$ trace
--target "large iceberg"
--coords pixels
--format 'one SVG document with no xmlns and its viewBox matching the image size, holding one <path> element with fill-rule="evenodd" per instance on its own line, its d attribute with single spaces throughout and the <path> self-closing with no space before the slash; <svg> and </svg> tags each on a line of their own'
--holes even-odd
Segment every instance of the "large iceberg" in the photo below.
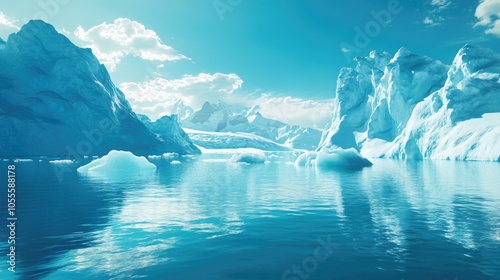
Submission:
<svg viewBox="0 0 500 280">
<path fill-rule="evenodd" d="M 113 83 L 105 66 L 99 62 L 90 49 L 79 48 L 63 35 L 58 33 L 51 25 L 39 20 L 32 20 L 21 28 L 19 32 L 10 35 L 6 42 L 0 42 L 0 128 L 0 156 L 31 156 L 40 155 L 61 157 L 80 160 L 85 156 L 106 154 L 111 150 L 128 150 L 140 155 L 159 154 L 167 152 L 176 152 L 183 154 L 194 151 L 186 141 L 178 142 L 179 138 L 165 139 L 153 133 L 139 120 L 121 91 Z M 175 127 L 175 133 L 180 134 L 180 127 Z"/>
<path fill-rule="evenodd" d="M 500 74 L 500 56 L 490 50 L 475 46 L 465 45 L 457 54 L 451 66 L 446 66 L 442 63 L 427 57 L 414 54 L 403 48 L 393 57 L 385 53 L 380 54 L 373 51 L 367 58 L 356 58 L 357 64 L 355 69 L 348 68 L 342 69 L 338 78 L 336 96 L 337 106 L 328 130 L 323 133 L 320 147 L 331 147 L 354 148 L 366 157 L 382 157 L 406 159 L 426 159 L 490 160 L 500 161 Z"/>
</svg>

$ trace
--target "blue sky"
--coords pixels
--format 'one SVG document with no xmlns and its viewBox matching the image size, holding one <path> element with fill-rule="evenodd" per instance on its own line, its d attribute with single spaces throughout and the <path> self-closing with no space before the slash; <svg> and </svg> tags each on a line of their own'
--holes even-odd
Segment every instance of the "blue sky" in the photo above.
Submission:
<svg viewBox="0 0 500 280">
<path fill-rule="evenodd" d="M 467 43 L 477 44 L 494 49 L 500 47 L 500 0 L 430 0 L 426 1 L 406 0 L 357 0 L 349 1 L 303 0 L 166 0 L 135 1 L 19 0 L 0 5 L 0 37 L 15 30 L 27 19 L 41 17 L 50 22 L 78 45 L 92 47 L 99 58 L 108 66 L 115 83 L 133 93 L 132 99 L 142 106 L 152 106 L 159 102 L 169 103 L 185 94 L 186 102 L 195 107 L 203 100 L 228 99 L 234 101 L 252 99 L 267 104 L 269 114 L 298 114 L 297 119 L 280 116 L 282 120 L 298 123 L 316 107 L 321 108 L 315 120 L 303 124 L 320 127 L 328 117 L 329 104 L 325 101 L 334 97 L 336 77 L 341 67 L 353 65 L 349 58 L 356 55 L 366 55 L 372 50 L 395 52 L 403 46 L 418 54 L 427 55 L 449 64 L 460 47 Z M 120 36 L 103 39 L 101 35 L 108 30 L 125 33 Z M 139 40 L 132 42 L 133 46 L 124 44 L 132 30 Z M 154 92 L 155 98 L 137 96 L 139 91 Z M 360 38 L 359 29 L 366 35 L 363 40 L 355 40 Z M 175 98 L 155 99 L 162 94 Z M 154 113 L 169 109 L 159 106 Z M 273 105 L 279 113 L 270 112 Z M 303 116 L 294 111 L 302 109 Z M 278 108 L 284 104 L 290 108 Z"/>
</svg>

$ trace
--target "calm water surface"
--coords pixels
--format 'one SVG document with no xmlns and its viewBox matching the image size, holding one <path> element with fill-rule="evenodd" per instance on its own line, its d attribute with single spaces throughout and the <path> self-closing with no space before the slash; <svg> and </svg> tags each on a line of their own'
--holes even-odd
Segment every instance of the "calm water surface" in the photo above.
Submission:
<svg viewBox="0 0 500 280">
<path fill-rule="evenodd" d="M 338 171 L 297 168 L 290 163 L 292 155 L 282 154 L 269 164 L 248 166 L 229 163 L 220 155 L 203 155 L 193 159 L 186 158 L 180 165 L 162 164 L 153 174 L 135 174 L 129 172 L 93 177 L 83 176 L 73 171 L 64 173 L 60 182 L 50 162 L 17 162 L 17 273 L 7 272 L 7 231 L 4 225 L 0 231 L 2 259 L 0 269 L 0 279 L 290 279 L 500 279 L 500 164 L 484 162 L 456 162 L 444 161 L 406 162 L 387 160 L 373 160 L 375 166 L 359 171 Z M 2 219 L 6 223 L 6 199 L 0 199 Z M 7 170 L 7 162 L 1 162 L 0 170 Z M 7 198 L 6 183 L 1 195 Z"/>
</svg>

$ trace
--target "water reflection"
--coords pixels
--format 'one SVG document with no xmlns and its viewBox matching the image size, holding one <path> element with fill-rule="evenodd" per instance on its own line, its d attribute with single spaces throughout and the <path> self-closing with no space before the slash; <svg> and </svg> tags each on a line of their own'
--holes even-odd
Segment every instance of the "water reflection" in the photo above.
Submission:
<svg viewBox="0 0 500 280">
<path fill-rule="evenodd" d="M 20 169 L 26 176 L 20 207 L 25 222 L 20 230 L 23 253 L 21 278 L 69 279 L 79 275 L 90 275 L 96 279 L 168 276 L 172 279 L 249 279 L 280 278 L 282 272 L 310 255 L 319 236 L 331 236 L 339 245 L 338 252 L 321 266 L 311 279 L 331 279 L 334 274 L 340 279 L 367 278 L 402 279 L 452 279 L 457 275 L 464 279 L 493 279 L 499 273 L 500 225 L 500 194 L 495 187 L 500 164 L 491 163 L 433 162 L 405 162 L 375 159 L 373 167 L 354 172 L 319 170 L 312 168 L 299 168 L 280 162 L 252 166 L 240 165 L 214 159 L 213 155 L 177 165 L 160 164 L 155 173 L 137 177 L 90 177 L 69 173 L 61 185 L 37 163 L 20 163 Z"/>
</svg>

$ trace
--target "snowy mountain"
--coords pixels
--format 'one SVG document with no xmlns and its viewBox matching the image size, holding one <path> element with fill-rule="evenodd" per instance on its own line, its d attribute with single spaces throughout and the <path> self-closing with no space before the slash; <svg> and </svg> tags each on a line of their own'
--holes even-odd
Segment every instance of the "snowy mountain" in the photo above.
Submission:
<svg viewBox="0 0 500 280">
<path fill-rule="evenodd" d="M 171 110 L 171 115 L 177 115 L 178 119 L 179 120 L 183 120 L 187 118 L 193 114 L 194 110 L 194 109 L 187 105 L 180 99 L 174 104 L 174 105 Z"/>
<path fill-rule="evenodd" d="M 323 133 L 320 147 L 338 146 L 344 148 L 357 148 L 364 157 L 380 157 L 421 159 L 425 158 L 471 160 L 489 160 L 500 161 L 500 62 L 500 56 L 489 49 L 467 45 L 459 51 L 450 67 L 428 57 L 416 55 L 402 47 L 392 59 L 389 54 L 372 52 L 367 58 L 356 58 L 357 65 L 354 69 L 346 68 L 341 70 L 337 83 L 336 95 L 337 107 L 328 130 Z"/>
<path fill-rule="evenodd" d="M 163 139 L 150 131 L 136 116 L 122 92 L 113 84 L 105 67 L 96 59 L 91 50 L 77 47 L 50 25 L 42 21 L 34 20 L 24 25 L 20 31 L 10 35 L 7 41 L 0 43 L 0 127 L 0 156 L 55 156 L 79 158 L 86 155 L 103 155 L 112 150 L 126 150 L 142 155 L 169 152 L 185 153 L 194 151 L 188 141 L 181 141 L 174 135 L 182 135 L 182 129 L 175 123 L 171 123 L 169 139 Z"/>
<path fill-rule="evenodd" d="M 199 110 L 195 111 L 187 117 L 180 118 L 182 127 L 200 131 L 242 133 L 253 134 L 270 140 L 290 148 L 312 150 L 316 148 L 321 136 L 321 132 L 317 130 L 296 125 L 288 125 L 279 121 L 266 118 L 260 114 L 258 105 L 251 108 L 246 108 L 239 106 L 230 105 L 220 101 L 214 104 L 207 102 Z M 174 107 L 176 112 L 180 108 L 186 108 L 185 104 L 180 104 Z M 182 111 L 189 111 L 187 108 Z"/>
</svg>

